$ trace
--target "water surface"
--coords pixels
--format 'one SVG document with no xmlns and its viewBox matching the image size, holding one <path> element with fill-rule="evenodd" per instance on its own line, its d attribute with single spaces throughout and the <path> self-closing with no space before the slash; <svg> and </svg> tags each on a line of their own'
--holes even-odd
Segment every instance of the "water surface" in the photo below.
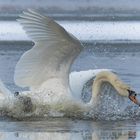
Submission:
<svg viewBox="0 0 140 140">
<path fill-rule="evenodd" d="M 56 21 L 60 24 L 69 32 L 76 36 L 79 40 L 84 41 L 91 41 L 89 42 L 96 41 L 101 41 L 105 42 L 116 41 L 123 41 L 139 42 L 140 34 L 140 21 L 87 21 L 82 20 L 78 21 L 76 20 L 70 21 L 65 20 L 67 21 L 58 20 L 60 21 Z M 27 36 L 19 23 L 14 21 L 9 21 L 11 22 L 5 21 L 0 21 L 1 30 L 0 31 L 0 41 L 5 41 L 3 40 L 10 41 L 25 41 L 30 40 Z"/>
<path fill-rule="evenodd" d="M 140 61 L 140 45 L 139 43 L 140 31 L 139 29 L 140 23 L 135 21 L 133 25 L 129 22 L 116 23 L 110 22 L 102 22 L 99 24 L 98 22 L 92 23 L 85 22 L 75 23 L 61 22 L 72 34 L 73 32 L 79 38 L 84 41 L 85 48 L 73 65 L 71 71 L 78 71 L 82 70 L 106 68 L 113 69 L 124 81 L 132 86 L 136 91 L 140 92 L 139 80 L 140 82 L 140 73 L 139 75 L 140 67 L 139 68 Z M 62 118 L 58 118 L 45 120 L 27 120 L 19 121 L 4 118 L 0 120 L 0 140 L 43 140 L 47 139 L 52 140 L 58 140 L 62 139 L 67 140 L 67 139 L 72 140 L 117 140 L 121 139 L 126 140 L 136 140 L 140 139 L 140 125 L 139 118 L 125 121 L 104 121 L 82 120 L 75 120 Z M 18 42 L 10 44 L 8 43 L 0 43 L 0 77 L 2 80 L 13 93 L 18 90 L 23 90 L 15 85 L 13 79 L 14 72 L 15 66 L 17 62 L 23 53 L 32 47 L 32 44 Z M 25 41 L 29 40 L 21 28 L 17 23 L 13 22 L 12 25 L 13 28 L 10 27 L 11 23 L 0 22 L 3 27 L 0 34 L 1 40 L 12 40 Z M 116 41 L 109 42 L 97 43 L 93 42 L 93 40 L 101 39 L 101 36 L 103 40 L 125 40 L 124 43 L 116 43 Z M 130 40 L 134 43 L 127 42 L 126 40 Z M 4 29 L 4 28 L 7 27 L 7 34 Z M 111 33 L 106 34 L 107 30 Z M 86 24 L 88 27 L 84 28 Z M 115 32 L 120 28 L 121 27 L 119 31 Z M 126 26 L 126 29 L 122 29 Z M 128 29 L 130 25 L 130 31 Z M 94 31 L 97 34 L 93 34 Z M 137 31 L 137 34 L 134 32 Z"/>
<path fill-rule="evenodd" d="M 3 140 L 47 140 L 45 139 L 54 140 L 104 140 L 138 140 L 140 137 L 140 123 L 138 122 L 127 121 L 115 122 L 99 122 L 76 120 L 67 119 L 63 118 L 64 119 L 52 119 L 45 121 L 25 121 L 19 122 L 15 121 L 5 122 L 4 121 L 0 122 L 0 139 Z"/>
</svg>

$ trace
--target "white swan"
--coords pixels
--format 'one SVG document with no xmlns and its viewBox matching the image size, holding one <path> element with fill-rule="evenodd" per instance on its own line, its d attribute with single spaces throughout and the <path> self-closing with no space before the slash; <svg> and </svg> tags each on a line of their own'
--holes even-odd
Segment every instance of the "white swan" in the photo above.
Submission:
<svg viewBox="0 0 140 140">
<path fill-rule="evenodd" d="M 87 110 L 91 107 L 97 103 L 101 88 L 102 84 L 106 82 L 110 83 L 115 89 L 119 95 L 128 97 L 134 102 L 139 105 L 139 103 L 135 97 L 136 93 L 130 89 L 130 87 L 125 84 L 113 73 L 107 70 L 93 70 L 78 72 L 74 72 L 69 75 L 71 65 L 75 59 L 82 50 L 83 46 L 74 36 L 69 33 L 62 27 L 57 23 L 50 18 L 39 14 L 31 10 L 28 10 L 21 15 L 19 21 L 31 39 L 35 42 L 35 46 L 31 49 L 22 55 L 16 66 L 14 80 L 17 85 L 23 87 L 29 87 L 30 90 L 22 93 L 16 97 L 10 97 L 7 101 L 4 105 L 8 109 L 10 108 L 15 114 L 24 110 L 24 113 L 33 113 L 39 112 L 40 105 L 44 107 L 45 103 L 49 105 L 51 104 L 54 110 L 60 110 L 63 112 L 67 110 L 70 112 L 69 107 L 72 110 L 78 111 L 79 108 L 83 111 Z M 86 104 L 76 98 L 80 98 L 83 88 L 83 87 L 92 77 L 96 76 L 92 87 L 92 92 L 93 92 L 91 100 Z M 0 88 L 6 90 L 1 90 L 2 97 L 6 98 L 7 94 L 11 95 L 7 89 L 1 84 Z M 47 112 L 49 107 L 41 109 Z M 10 107 L 5 105 L 5 104 L 11 102 Z M 21 112 L 19 115 L 23 115 Z"/>
</svg>

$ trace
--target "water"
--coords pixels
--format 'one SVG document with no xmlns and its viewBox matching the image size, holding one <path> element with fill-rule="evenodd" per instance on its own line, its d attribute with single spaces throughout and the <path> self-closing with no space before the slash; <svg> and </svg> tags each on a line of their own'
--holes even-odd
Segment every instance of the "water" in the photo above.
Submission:
<svg viewBox="0 0 140 140">
<path fill-rule="evenodd" d="M 58 118 L 45 120 L 42 118 L 35 120 L 25 120 L 19 121 L 5 118 L 1 118 L 0 123 L 0 140 L 31 140 L 38 139 L 36 140 L 54 139 L 58 140 L 62 139 L 79 140 L 89 140 L 93 139 L 98 140 L 114 140 L 121 139 L 125 140 L 132 139 L 140 139 L 140 127 L 139 116 L 137 119 L 133 119 L 124 121 L 107 121 L 79 120 L 62 118 Z M 121 30 L 114 35 L 109 34 L 106 38 L 108 42 L 96 43 L 93 42 L 94 38 L 89 36 L 84 40 L 85 35 L 83 30 L 81 34 L 77 34 L 79 38 L 84 41 L 85 47 L 84 51 L 80 55 L 73 65 L 71 71 L 78 71 L 82 70 L 106 68 L 112 69 L 117 72 L 120 77 L 127 83 L 133 87 L 135 91 L 139 92 L 140 90 L 139 84 L 140 78 L 140 73 L 139 75 L 140 67 L 139 68 L 140 60 L 140 50 L 138 38 L 139 38 L 139 33 L 135 36 L 131 35 L 139 26 L 139 22 L 135 22 L 134 25 L 135 29 L 130 31 L 130 34 L 127 39 L 126 31 L 123 35 L 125 40 L 123 43 L 114 41 L 109 42 L 109 40 L 120 40 L 122 37 L 118 38 L 120 34 Z M 2 80 L 12 92 L 23 89 L 16 86 L 13 81 L 14 68 L 21 55 L 26 51 L 31 48 L 33 44 L 25 41 L 28 40 L 20 26 L 18 26 L 19 30 L 13 33 L 14 29 L 17 29 L 16 23 L 12 23 L 14 24 L 12 31 L 7 29 L 7 36 L 4 38 L 2 38 L 4 33 L 5 36 L 5 33 L 2 29 L 1 40 L 8 41 L 14 40 L 9 35 L 10 31 L 11 32 L 14 39 L 20 41 L 18 42 L 5 43 L 0 42 L 0 67 L 1 65 L 0 73 L 0 77 Z M 75 25 L 79 24 L 79 28 L 83 28 L 84 22 L 81 25 L 79 22 L 70 24 L 67 22 L 63 22 L 63 23 L 69 31 L 71 26 L 72 28 L 71 32 L 75 32 Z M 101 27 L 110 25 L 113 25 L 113 22 L 108 24 L 103 22 Z M 16 32 L 21 35 L 19 39 L 18 36 L 13 36 Z M 105 35 L 106 30 L 102 31 L 100 34 Z M 123 26 L 115 23 L 118 27 Z M 99 37 L 94 40 L 98 40 L 101 36 L 97 36 Z M 128 44 L 126 40 L 131 40 Z M 93 24 L 89 25 L 90 29 Z M 94 30 L 88 34 L 92 34 Z M 11 24 L 7 22 L 7 25 Z M 89 24 L 86 21 L 85 24 Z M 129 21 L 127 25 L 130 25 Z M 127 23 L 125 21 L 125 26 Z M 3 26 L 6 27 L 4 23 Z M 109 30 L 114 30 L 113 28 Z"/>
<path fill-rule="evenodd" d="M 47 140 L 45 139 L 54 140 L 82 140 L 132 140 L 138 140 L 140 135 L 140 131 L 139 126 L 140 126 L 139 122 L 128 122 L 107 122 L 109 123 L 103 122 L 97 122 L 87 121 L 73 120 L 62 118 L 64 119 L 59 119 L 55 120 L 53 119 L 43 122 L 45 121 L 40 121 L 32 122 L 34 121 L 14 122 L 9 122 L 8 126 L 6 122 L 1 122 L 0 125 L 0 136 L 1 140 Z"/>
<path fill-rule="evenodd" d="M 56 140 L 63 139 L 88 140 L 97 138 L 102 140 L 107 139 L 117 139 L 121 138 L 126 139 L 140 139 L 140 124 L 139 120 L 117 121 L 97 122 L 92 120 L 88 120 L 84 121 L 67 119 L 61 118 L 62 119 L 38 120 L 22 121 L 4 120 L 6 119 L 0 121 L 0 131 L 2 140 L 21 139 L 25 140 L 42 139 L 40 140 L 47 139 L 58 139 Z M 140 51 L 139 44 L 119 44 L 113 43 L 115 44 L 86 44 L 87 48 L 83 51 L 72 67 L 72 71 L 75 70 L 79 71 L 82 70 L 100 68 L 107 68 L 115 70 L 119 74 L 123 80 L 132 86 L 136 91 L 140 91 L 139 82 L 140 77 L 139 73 L 140 69 L 139 65 L 140 57 Z M 31 48 L 32 44 L 26 44 L 18 43 L 20 44 L 2 45 L 1 43 L 0 50 L 0 63 L 1 67 L 0 72 L 0 76 L 9 89 L 14 92 L 20 89 L 13 83 L 13 77 L 15 65 L 22 53 Z"/>
<path fill-rule="evenodd" d="M 140 21 L 89 21 L 90 19 L 89 17 L 87 21 L 82 20 L 78 21 L 72 20 L 74 21 L 68 21 L 58 20 L 57 22 L 63 26 L 66 30 L 76 36 L 79 40 L 91 42 L 93 41 L 108 42 L 113 41 L 118 42 L 122 41 L 139 42 L 140 34 Z M 18 22 L 13 21 L 9 22 L 5 21 L 0 21 L 1 30 L 0 31 L 0 40 L 3 41 L 25 41 L 30 40 L 25 33 L 25 32 L 19 24 Z"/>
</svg>

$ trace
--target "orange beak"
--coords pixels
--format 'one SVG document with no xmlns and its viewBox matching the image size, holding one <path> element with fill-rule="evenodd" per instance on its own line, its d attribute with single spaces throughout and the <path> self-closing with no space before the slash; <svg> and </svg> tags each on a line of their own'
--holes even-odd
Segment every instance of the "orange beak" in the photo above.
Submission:
<svg viewBox="0 0 140 140">
<path fill-rule="evenodd" d="M 129 99 L 136 104 L 140 106 L 140 102 L 138 101 L 136 97 L 138 95 L 134 92 L 136 91 L 128 90 L 129 94 Z"/>
</svg>

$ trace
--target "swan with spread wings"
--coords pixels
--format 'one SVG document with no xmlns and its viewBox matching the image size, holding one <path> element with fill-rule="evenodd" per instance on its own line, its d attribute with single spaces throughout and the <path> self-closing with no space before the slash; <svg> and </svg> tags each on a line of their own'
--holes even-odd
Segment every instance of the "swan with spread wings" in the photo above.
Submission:
<svg viewBox="0 0 140 140">
<path fill-rule="evenodd" d="M 78 104 L 81 108 L 94 106 L 97 103 L 98 99 L 97 97 L 100 95 L 101 89 L 103 83 L 108 82 L 117 92 L 121 96 L 127 97 L 135 103 L 139 105 L 139 103 L 136 97 L 136 93 L 127 85 L 119 79 L 117 75 L 109 70 L 90 70 L 70 73 L 70 69 L 73 62 L 84 48 L 78 39 L 68 32 L 61 26 L 56 22 L 49 17 L 40 14 L 32 10 L 28 10 L 21 15 L 18 21 L 31 39 L 35 42 L 35 46 L 31 49 L 24 53 L 21 57 L 16 66 L 15 71 L 14 79 L 16 84 L 21 87 L 29 87 L 29 91 L 25 91 L 21 93 L 17 93 L 15 98 L 5 86 L 1 83 L 0 87 L 1 91 L 1 102 L 6 106 L 4 102 L 8 101 L 6 102 L 11 102 L 16 100 L 20 100 L 26 110 L 31 111 L 34 107 L 30 107 L 38 104 L 42 105 L 47 104 L 52 104 L 60 102 L 63 104 L 64 103 L 74 104 Z M 81 94 L 84 86 L 91 78 L 95 78 L 94 79 L 90 86 L 92 87 L 92 96 L 89 102 L 85 103 L 80 100 Z M 15 108 L 15 102 L 14 105 Z"/>
</svg>

